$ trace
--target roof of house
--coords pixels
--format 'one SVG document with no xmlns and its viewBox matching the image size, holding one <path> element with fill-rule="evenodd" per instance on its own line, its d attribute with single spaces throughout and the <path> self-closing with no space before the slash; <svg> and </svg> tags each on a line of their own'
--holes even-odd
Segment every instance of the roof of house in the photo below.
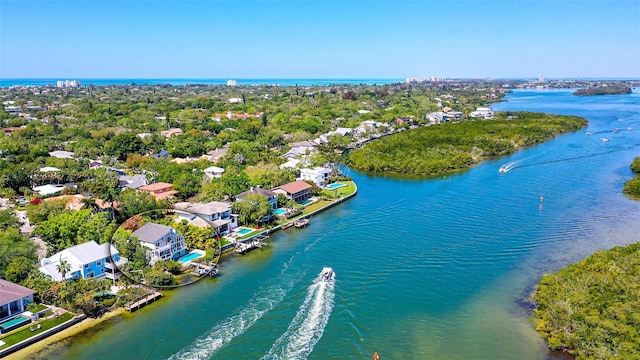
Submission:
<svg viewBox="0 0 640 360">
<path fill-rule="evenodd" d="M 61 191 L 67 187 L 63 185 L 59 185 L 47 184 L 46 185 L 38 186 L 34 187 L 33 190 L 34 191 L 41 195 L 48 195 L 56 193 Z"/>
<path fill-rule="evenodd" d="M 210 215 L 224 212 L 230 210 L 232 206 L 231 204 L 224 202 L 213 201 L 206 203 L 198 203 L 184 202 L 176 203 L 174 206 L 175 209 L 182 210 L 192 213 Z"/>
<path fill-rule="evenodd" d="M 159 183 L 155 183 L 139 187 L 138 189 L 144 191 L 156 191 L 164 189 L 168 189 L 172 188 L 173 184 L 162 182 L 157 182 Z"/>
<path fill-rule="evenodd" d="M 7 304 L 33 294 L 37 292 L 36 291 L 8 281 L 0 279 L 0 305 Z"/>
<path fill-rule="evenodd" d="M 229 150 L 227 149 L 229 148 L 224 148 L 220 149 L 217 149 L 207 152 L 207 155 L 216 156 L 223 156 L 227 154 Z"/>
<path fill-rule="evenodd" d="M 132 233 L 132 235 L 138 236 L 140 241 L 149 243 L 153 243 L 170 232 L 173 228 L 169 226 L 149 222 L 143 226 Z"/>
<path fill-rule="evenodd" d="M 312 187 L 312 186 L 304 181 L 299 180 L 299 181 L 292 182 L 275 188 L 276 189 L 280 189 L 285 191 L 290 194 L 295 194 L 302 191 L 313 188 Z"/>
<path fill-rule="evenodd" d="M 49 155 L 53 157 L 62 158 L 73 158 L 74 154 L 73 152 L 63 151 L 51 151 L 53 152 L 49 152 Z"/>
<path fill-rule="evenodd" d="M 275 197 L 277 194 L 272 191 L 261 188 L 257 187 L 259 188 L 253 188 L 250 190 L 236 195 L 236 199 L 240 199 L 250 194 L 260 194 L 267 197 L 267 198 L 271 197 Z"/>
<path fill-rule="evenodd" d="M 51 167 L 47 166 L 48 167 L 44 167 L 40 168 L 40 172 L 56 172 L 60 171 L 60 169 L 55 167 Z"/>
<path fill-rule="evenodd" d="M 61 281 L 63 278 L 62 274 L 58 271 L 57 266 L 61 260 L 65 260 L 69 262 L 70 266 L 69 274 L 80 270 L 82 265 L 87 264 L 110 257 L 115 254 L 119 253 L 117 249 L 108 243 L 98 244 L 93 240 L 63 250 L 49 257 L 42 260 L 43 266 L 39 269 L 44 273 L 50 275 L 55 281 Z"/>
</svg>

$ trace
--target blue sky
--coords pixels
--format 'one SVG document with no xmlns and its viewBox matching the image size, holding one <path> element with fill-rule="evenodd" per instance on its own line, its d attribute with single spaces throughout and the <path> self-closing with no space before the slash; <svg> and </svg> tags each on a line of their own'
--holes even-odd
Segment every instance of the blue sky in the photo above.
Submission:
<svg viewBox="0 0 640 360">
<path fill-rule="evenodd" d="M 519 77 L 535 78 L 542 73 L 546 78 L 571 77 L 640 77 L 640 0 L 594 0 L 428 1 L 317 1 L 305 0 L 283 1 L 208 1 L 40 0 L 0 0 L 0 78 L 396 78 L 438 76 L 447 77 Z"/>
</svg>

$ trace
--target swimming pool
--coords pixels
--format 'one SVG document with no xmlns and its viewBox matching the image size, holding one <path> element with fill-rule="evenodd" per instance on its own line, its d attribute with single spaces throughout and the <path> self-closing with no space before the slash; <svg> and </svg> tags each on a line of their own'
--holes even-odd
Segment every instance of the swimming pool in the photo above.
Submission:
<svg viewBox="0 0 640 360">
<path fill-rule="evenodd" d="M 4 322 L 0 323 L 0 329 L 4 332 L 17 328 L 31 321 L 32 320 L 23 316 L 18 316 L 16 317 L 11 319 Z"/>
<path fill-rule="evenodd" d="M 254 231 L 254 229 L 241 227 L 236 230 L 236 234 L 237 233 L 242 236 L 243 236 Z"/>
<path fill-rule="evenodd" d="M 179 262 L 184 264 L 185 263 L 192 260 L 205 256 L 205 254 L 199 251 L 193 251 L 177 260 L 179 261 Z"/>
<path fill-rule="evenodd" d="M 274 211 L 274 214 L 280 216 L 278 215 L 282 215 L 286 213 L 286 209 L 282 208 L 279 208 Z"/>
<path fill-rule="evenodd" d="M 314 198 L 310 198 L 301 203 L 301 205 L 305 206 L 309 205 L 317 200 Z"/>
<path fill-rule="evenodd" d="M 324 188 L 327 188 L 329 190 L 333 190 L 338 188 L 347 186 L 346 184 L 338 183 L 333 183 L 328 185 Z"/>
</svg>

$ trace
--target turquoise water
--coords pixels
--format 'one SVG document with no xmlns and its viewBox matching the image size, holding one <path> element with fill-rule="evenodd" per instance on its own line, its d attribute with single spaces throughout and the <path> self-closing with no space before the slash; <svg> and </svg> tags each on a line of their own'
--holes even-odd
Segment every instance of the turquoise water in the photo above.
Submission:
<svg viewBox="0 0 640 360">
<path fill-rule="evenodd" d="M 235 231 L 242 236 L 243 236 L 250 233 L 254 231 L 254 229 L 246 228 L 239 228 Z"/>
<path fill-rule="evenodd" d="M 306 206 L 316 201 L 314 200 L 316 199 L 311 198 L 309 199 L 308 199 L 302 202 L 301 205 Z"/>
<path fill-rule="evenodd" d="M 282 215 L 286 213 L 286 209 L 282 208 L 279 208 L 274 211 L 275 215 Z"/>
<path fill-rule="evenodd" d="M 205 255 L 198 252 L 192 252 L 180 258 L 178 261 L 182 263 L 186 263 L 187 262 L 204 256 Z"/>
<path fill-rule="evenodd" d="M 345 184 L 337 183 L 333 183 L 326 186 L 327 189 L 332 190 L 342 187 L 346 186 Z"/>
<path fill-rule="evenodd" d="M 18 316 L 16 317 L 11 319 L 4 322 L 0 323 L 0 328 L 5 329 L 6 329 L 18 324 L 29 321 L 29 319 L 22 316 Z"/>
<path fill-rule="evenodd" d="M 581 115 L 590 119 L 589 127 L 505 157 L 487 161 L 468 171 L 440 179 L 423 179 L 365 174 L 344 168 L 358 185 L 358 196 L 313 217 L 312 225 L 299 231 L 282 231 L 272 235 L 269 246 L 240 257 L 228 256 L 221 264 L 222 277 L 204 280 L 168 293 L 161 300 L 128 316 L 121 317 L 57 345 L 36 357 L 43 359 L 307 359 L 370 359 L 375 350 L 382 359 L 561 359 L 561 355 L 549 353 L 530 320 L 531 310 L 526 301 L 542 273 L 556 270 L 599 250 L 640 240 L 640 202 L 630 200 L 621 193 L 622 183 L 633 175 L 628 167 L 634 156 L 640 155 L 640 93 L 624 96 L 574 97 L 570 90 L 556 91 L 517 91 L 507 96 L 508 102 L 492 105 L 495 110 L 529 110 Z M 333 288 L 320 288 L 314 281 L 323 267 L 332 267 L 338 275 Z M 608 144 L 600 141 L 598 136 L 585 136 L 586 131 L 610 132 Z M 502 174 L 497 170 L 506 163 L 514 164 L 509 172 Z M 635 130 L 613 133 L 614 128 Z"/>
</svg>

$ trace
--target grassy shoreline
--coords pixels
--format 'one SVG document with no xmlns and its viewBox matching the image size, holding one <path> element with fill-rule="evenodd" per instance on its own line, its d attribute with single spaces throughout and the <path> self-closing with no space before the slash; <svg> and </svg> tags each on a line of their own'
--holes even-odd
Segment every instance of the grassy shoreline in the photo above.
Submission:
<svg viewBox="0 0 640 360">
<path fill-rule="evenodd" d="M 126 311 L 123 307 L 116 310 L 111 312 L 110 312 L 99 318 L 95 319 L 88 318 L 83 321 L 57 333 L 46 338 L 7 356 L 3 359 L 10 360 L 15 360 L 28 359 L 32 356 L 37 354 L 45 350 L 50 346 L 65 339 L 79 334 L 107 320 L 123 315 Z"/>
</svg>

